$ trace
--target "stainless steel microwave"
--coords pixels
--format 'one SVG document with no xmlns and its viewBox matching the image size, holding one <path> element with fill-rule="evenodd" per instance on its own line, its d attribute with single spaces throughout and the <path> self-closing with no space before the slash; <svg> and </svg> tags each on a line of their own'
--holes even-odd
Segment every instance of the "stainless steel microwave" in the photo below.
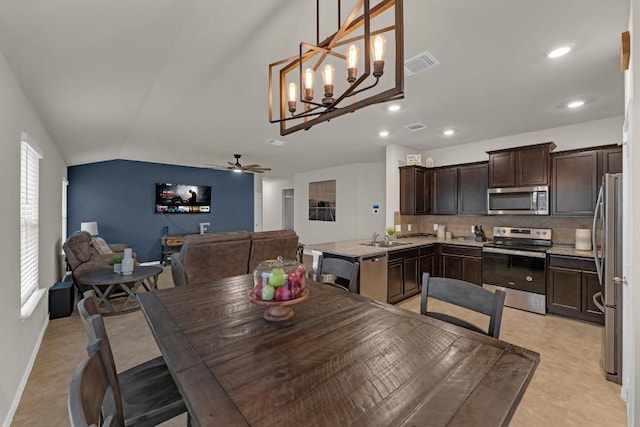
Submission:
<svg viewBox="0 0 640 427">
<path fill-rule="evenodd" d="M 549 215 L 549 186 L 528 186 L 526 187 L 517 187 L 491 188 L 487 190 L 488 204 L 488 215 Z"/>
</svg>

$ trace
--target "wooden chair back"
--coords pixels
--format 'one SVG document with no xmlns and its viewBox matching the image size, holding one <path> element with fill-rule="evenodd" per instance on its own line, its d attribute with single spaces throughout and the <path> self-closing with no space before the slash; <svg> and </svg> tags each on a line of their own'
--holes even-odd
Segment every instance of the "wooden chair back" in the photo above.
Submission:
<svg viewBox="0 0 640 427">
<path fill-rule="evenodd" d="M 71 382 L 68 399 L 68 409 L 71 427 L 120 427 L 124 426 L 122 413 L 118 413 L 115 406 L 104 405 L 105 400 L 109 401 L 108 396 L 110 385 L 106 372 L 104 361 L 99 352 L 91 352 L 81 362 L 76 369 Z"/>
<path fill-rule="evenodd" d="M 337 285 L 338 286 L 351 292 L 358 293 L 358 281 L 359 263 L 337 258 L 327 258 L 321 257 L 319 261 L 318 271 L 319 271 L 318 281 L 321 281 L 322 275 L 331 274 L 346 281 L 347 288 Z"/>
<path fill-rule="evenodd" d="M 471 283 L 455 279 L 439 277 L 430 277 L 428 273 L 423 273 L 421 301 L 421 314 L 436 318 L 497 338 L 499 337 L 505 297 L 505 292 L 500 290 L 493 292 Z M 485 331 L 466 321 L 443 313 L 431 312 L 427 310 L 428 297 L 434 298 L 452 304 L 489 316 L 490 320 L 488 330 Z"/>
<path fill-rule="evenodd" d="M 84 298 L 78 303 L 78 310 L 84 327 L 90 342 L 89 346 L 95 347 L 94 351 L 100 350 L 106 369 L 106 373 L 113 390 L 112 391 L 116 407 L 119 413 L 123 413 L 121 392 L 116 367 L 111 346 L 102 315 L 98 311 L 97 300 L 93 291 L 88 291 L 83 294 Z M 93 344 L 95 342 L 100 344 Z"/>
</svg>

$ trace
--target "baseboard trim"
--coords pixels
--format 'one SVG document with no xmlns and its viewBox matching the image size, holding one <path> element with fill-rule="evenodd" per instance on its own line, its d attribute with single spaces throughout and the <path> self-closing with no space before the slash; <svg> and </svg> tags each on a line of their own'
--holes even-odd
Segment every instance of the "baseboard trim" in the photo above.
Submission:
<svg viewBox="0 0 640 427">
<path fill-rule="evenodd" d="M 38 353 L 42 343 L 49 321 L 48 313 L 35 345 L 21 380 L 17 391 L 3 423 L 3 427 L 10 427 L 11 423 L 19 405 L 20 401 L 36 359 Z"/>
</svg>

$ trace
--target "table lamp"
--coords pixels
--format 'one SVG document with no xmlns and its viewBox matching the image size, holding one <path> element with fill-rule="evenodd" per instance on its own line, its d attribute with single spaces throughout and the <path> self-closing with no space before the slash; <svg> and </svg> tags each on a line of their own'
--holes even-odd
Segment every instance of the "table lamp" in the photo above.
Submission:
<svg viewBox="0 0 640 427">
<path fill-rule="evenodd" d="M 93 236 L 97 236 L 98 234 L 98 227 L 97 222 L 82 222 L 81 225 L 81 231 L 86 231 Z"/>
</svg>

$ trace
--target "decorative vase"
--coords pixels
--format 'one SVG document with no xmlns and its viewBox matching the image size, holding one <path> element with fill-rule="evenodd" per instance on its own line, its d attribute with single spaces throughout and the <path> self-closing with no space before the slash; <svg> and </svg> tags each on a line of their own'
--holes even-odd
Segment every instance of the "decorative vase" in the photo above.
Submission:
<svg viewBox="0 0 640 427">
<path fill-rule="evenodd" d="M 119 274 L 123 273 L 122 272 L 122 264 L 120 263 L 116 263 L 114 264 L 113 265 L 113 269 L 114 273 Z"/>
<path fill-rule="evenodd" d="M 128 248 L 124 250 L 124 257 L 121 264 L 122 272 L 123 275 L 129 275 L 133 273 L 134 267 L 134 261 L 132 255 L 132 248 Z"/>
</svg>

